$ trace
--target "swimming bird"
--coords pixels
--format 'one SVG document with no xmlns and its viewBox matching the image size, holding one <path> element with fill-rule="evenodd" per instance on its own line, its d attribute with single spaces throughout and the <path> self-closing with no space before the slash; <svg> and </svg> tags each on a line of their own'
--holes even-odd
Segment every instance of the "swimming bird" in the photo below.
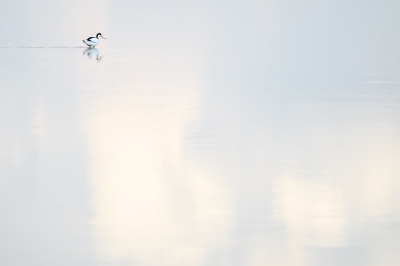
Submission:
<svg viewBox="0 0 400 266">
<path fill-rule="evenodd" d="M 95 36 L 97 37 L 90 37 L 87 39 L 82 41 L 84 42 L 84 43 L 90 47 L 95 47 L 99 42 L 100 41 L 99 36 L 103 38 L 103 39 L 107 39 L 103 37 L 101 33 L 99 33 Z"/>
</svg>

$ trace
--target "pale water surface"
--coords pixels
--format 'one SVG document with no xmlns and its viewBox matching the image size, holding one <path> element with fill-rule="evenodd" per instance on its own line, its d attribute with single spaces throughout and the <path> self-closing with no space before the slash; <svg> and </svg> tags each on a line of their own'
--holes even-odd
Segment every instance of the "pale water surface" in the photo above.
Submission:
<svg viewBox="0 0 400 266">
<path fill-rule="evenodd" d="M 77 266 L 96 265 L 149 266 L 184 265 L 291 266 L 400 265 L 400 1 L 342 0 L 154 1 L 0 0 L 0 265 Z M 81 40 L 100 32 L 109 40 L 102 40 L 95 50 L 86 50 Z"/>
</svg>

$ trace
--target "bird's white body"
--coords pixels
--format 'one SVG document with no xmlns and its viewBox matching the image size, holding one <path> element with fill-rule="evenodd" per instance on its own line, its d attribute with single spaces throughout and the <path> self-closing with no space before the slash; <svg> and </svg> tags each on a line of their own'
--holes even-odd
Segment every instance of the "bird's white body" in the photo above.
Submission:
<svg viewBox="0 0 400 266">
<path fill-rule="evenodd" d="M 100 41 L 99 39 L 95 37 L 91 37 L 91 38 L 86 39 L 88 40 L 83 40 L 83 42 L 87 45 L 92 47 L 96 46 L 99 42 Z"/>
<path fill-rule="evenodd" d="M 99 36 L 105 39 L 101 34 L 102 33 L 99 33 L 95 36 L 97 37 L 90 37 L 87 39 L 82 41 L 84 42 L 84 43 L 90 47 L 95 47 L 99 42 L 100 41 Z"/>
</svg>

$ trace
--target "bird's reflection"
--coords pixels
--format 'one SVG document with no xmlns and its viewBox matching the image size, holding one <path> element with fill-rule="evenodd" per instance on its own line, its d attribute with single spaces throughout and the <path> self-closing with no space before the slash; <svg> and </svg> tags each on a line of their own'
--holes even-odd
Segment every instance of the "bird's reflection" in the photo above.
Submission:
<svg viewBox="0 0 400 266">
<path fill-rule="evenodd" d="M 101 61 L 102 57 L 101 58 L 100 53 L 98 49 L 91 47 L 89 47 L 84 50 L 83 54 L 88 56 L 90 58 L 94 58 L 98 61 Z"/>
</svg>

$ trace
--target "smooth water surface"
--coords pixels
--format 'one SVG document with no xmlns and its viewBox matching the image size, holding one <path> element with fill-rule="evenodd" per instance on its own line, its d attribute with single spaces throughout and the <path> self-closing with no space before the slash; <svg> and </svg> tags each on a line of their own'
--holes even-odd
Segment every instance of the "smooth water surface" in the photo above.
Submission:
<svg viewBox="0 0 400 266">
<path fill-rule="evenodd" d="M 5 1 L 0 1 L 0 265 L 81 266 L 94 265 L 151 266 L 182 265 L 295 266 L 400 265 L 400 34 L 400 2 L 392 1 L 275 0 L 255 1 L 89 1 L 63 0 Z M 87 49 L 81 40 L 100 32 L 109 40 L 102 40 L 96 49 Z"/>
</svg>

